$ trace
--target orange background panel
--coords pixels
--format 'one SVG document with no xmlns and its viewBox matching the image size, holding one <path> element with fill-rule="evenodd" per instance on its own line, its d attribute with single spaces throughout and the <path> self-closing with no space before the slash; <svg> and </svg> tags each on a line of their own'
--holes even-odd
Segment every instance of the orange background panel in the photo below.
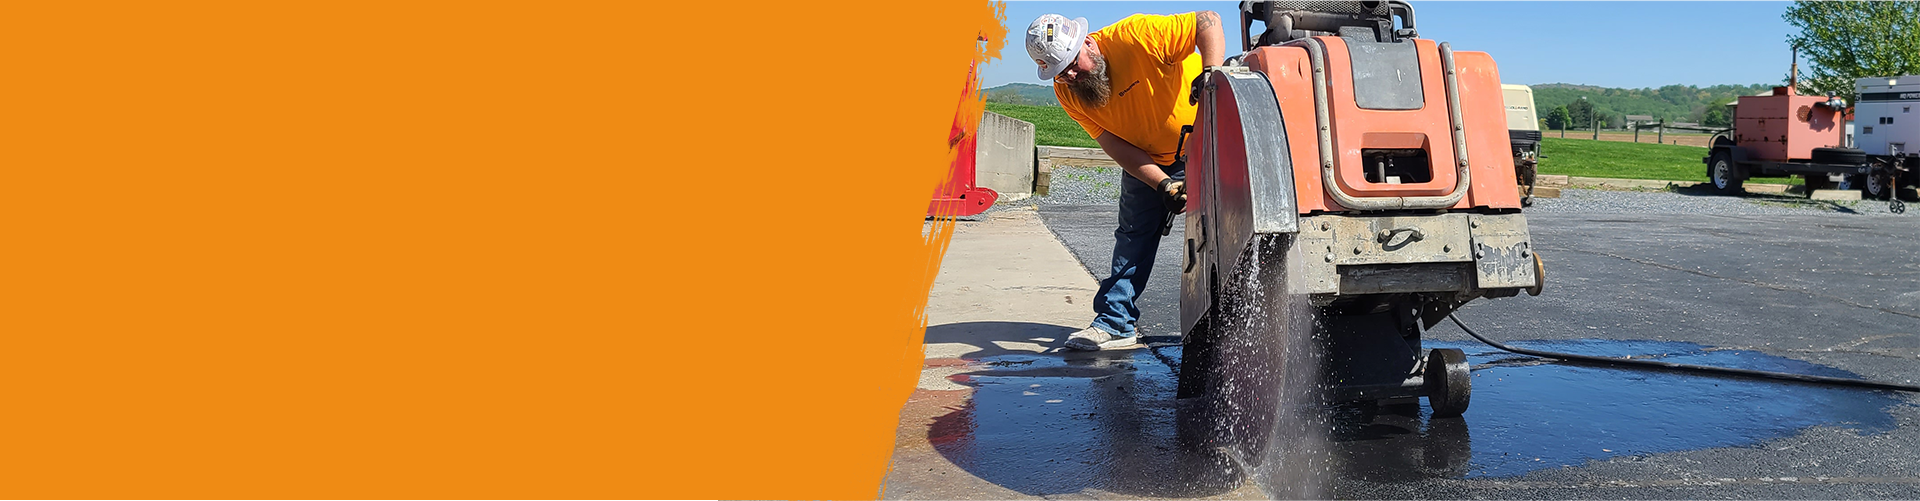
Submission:
<svg viewBox="0 0 1920 501">
<path fill-rule="evenodd" d="M 7 53 L 6 130 L 0 137 L 0 383 L 0 498 L 871 498 L 879 493 L 900 407 L 915 385 L 926 300 L 947 232 L 922 233 L 928 199 L 952 158 L 945 142 L 969 65 L 1005 38 L 992 4 L 975 1 L 848 2 L 828 8 L 760 9 L 648 2 L 474 3 L 14 3 L 0 22 Z"/>
</svg>

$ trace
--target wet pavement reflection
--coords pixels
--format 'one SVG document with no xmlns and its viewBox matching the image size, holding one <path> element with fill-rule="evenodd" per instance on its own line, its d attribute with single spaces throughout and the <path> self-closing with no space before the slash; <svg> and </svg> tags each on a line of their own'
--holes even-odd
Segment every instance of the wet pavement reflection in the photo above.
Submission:
<svg viewBox="0 0 1920 501">
<path fill-rule="evenodd" d="M 1205 497 L 1228 493 L 1240 486 L 1240 478 L 1227 459 L 1201 446 L 1179 426 L 1180 407 L 1174 396 L 1175 381 L 1172 370 L 1145 348 L 1091 353 L 1067 352 L 1042 355 L 1003 355 L 975 361 L 980 370 L 955 375 L 948 379 L 974 388 L 970 402 L 957 411 L 937 419 L 928 434 L 937 451 L 954 464 L 980 478 L 1027 495 L 1044 496 L 1095 491 L 1142 497 Z"/>
<path fill-rule="evenodd" d="M 1459 426 L 1443 425 L 1446 420 L 1430 420 L 1418 435 L 1421 443 L 1445 448 L 1449 466 L 1470 448 L 1471 456 L 1463 472 L 1465 477 L 1518 475 L 1545 468 L 1578 466 L 1590 460 L 1720 447 L 1746 446 L 1791 435 L 1810 426 L 1837 426 L 1868 434 L 1889 431 L 1897 425 L 1887 410 L 1904 402 L 1888 392 L 1761 380 L 1707 377 L 1689 374 L 1547 363 L 1536 358 L 1502 352 L 1480 343 L 1428 342 L 1427 347 L 1465 349 L 1473 366 L 1473 393 L 1470 407 Z M 1573 340 L 1508 343 L 1518 348 L 1602 356 L 1628 356 L 1679 363 L 1838 377 L 1858 378 L 1854 373 L 1752 351 L 1715 349 L 1691 343 L 1646 341 Z M 1352 466 L 1364 469 L 1376 461 L 1360 461 Z"/>
<path fill-rule="evenodd" d="M 1888 410 L 1904 401 L 1884 392 L 1787 383 L 1560 364 L 1503 352 L 1475 343 L 1428 341 L 1428 348 L 1460 348 L 1470 355 L 1474 385 L 1471 405 L 1463 419 L 1430 419 L 1426 405 L 1335 405 L 1320 426 L 1330 426 L 1326 468 L 1331 496 L 1340 497 L 1342 482 L 1399 483 L 1431 479 L 1507 477 L 1610 458 L 1720 447 L 1741 447 L 1791 435 L 1811 426 L 1836 426 L 1866 434 L 1886 432 L 1897 425 Z M 1032 496 L 1109 492 L 1124 496 L 1186 498 L 1248 492 L 1241 472 L 1218 452 L 1196 446 L 1194 417 L 1174 398 L 1179 346 L 1092 353 L 1007 354 L 971 361 L 974 369 L 948 379 L 975 389 L 967 404 L 936 419 L 927 436 L 941 456 L 981 479 Z M 1642 341 L 1578 340 L 1514 342 L 1516 346 L 1549 351 L 1644 358 L 1683 363 L 1856 378 L 1845 371 L 1751 351 L 1718 349 L 1687 343 Z"/>
</svg>

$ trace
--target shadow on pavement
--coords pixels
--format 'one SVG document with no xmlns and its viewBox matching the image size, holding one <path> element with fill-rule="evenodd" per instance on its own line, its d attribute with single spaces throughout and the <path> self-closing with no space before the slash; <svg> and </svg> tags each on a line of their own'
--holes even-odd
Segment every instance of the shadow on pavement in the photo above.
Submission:
<svg viewBox="0 0 1920 501">
<path fill-rule="evenodd" d="M 1772 194 L 1747 192 L 1740 195 L 1724 195 L 1715 190 L 1710 183 L 1701 183 L 1685 186 L 1676 183 L 1667 190 L 1673 193 L 1687 196 L 1718 197 L 1736 196 L 1746 200 L 1785 206 L 1818 209 L 1847 214 L 1860 214 L 1855 208 L 1832 201 L 1808 199 L 1804 194 Z"/>
<path fill-rule="evenodd" d="M 974 350 L 956 357 L 969 360 L 1017 354 L 1031 355 L 1041 351 L 1052 351 L 1064 341 L 1067 336 L 1078 329 L 1059 325 L 1025 322 L 986 321 L 982 322 L 964 322 L 927 326 L 925 335 L 924 344 L 958 344 L 970 346 Z M 1037 344 L 1039 348 L 1008 348 L 1022 344 Z"/>
</svg>

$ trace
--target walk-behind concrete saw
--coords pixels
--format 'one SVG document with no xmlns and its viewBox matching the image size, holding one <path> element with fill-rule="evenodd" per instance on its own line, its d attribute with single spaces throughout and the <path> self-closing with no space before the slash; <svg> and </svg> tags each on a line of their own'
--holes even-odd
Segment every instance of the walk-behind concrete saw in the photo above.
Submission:
<svg viewBox="0 0 1920 501">
<path fill-rule="evenodd" d="M 1494 60 L 1486 53 L 1461 51 L 1417 36 L 1411 6 L 1396 2 L 1244 2 L 1240 7 L 1242 34 L 1250 50 L 1209 71 L 1201 88 L 1198 117 L 1184 143 L 1189 151 L 1181 316 L 1184 349 L 1180 373 L 1180 397 L 1195 397 L 1248 385 L 1230 380 L 1249 352 L 1286 361 L 1315 359 L 1318 375 L 1287 375 L 1290 385 L 1321 378 L 1333 399 L 1344 401 L 1405 401 L 1427 396 L 1434 417 L 1458 417 L 1468 406 L 1471 387 L 1466 359 L 1461 349 L 1422 349 L 1422 333 L 1471 299 L 1541 292 L 1543 269 L 1532 248 L 1512 162 L 1501 84 Z M 1305 341 L 1300 348 L 1252 347 L 1261 333 L 1234 332 L 1251 328 Z M 1287 317 L 1278 298 L 1295 298 L 1305 314 Z M 1310 358 L 1285 350 L 1318 350 Z"/>
</svg>

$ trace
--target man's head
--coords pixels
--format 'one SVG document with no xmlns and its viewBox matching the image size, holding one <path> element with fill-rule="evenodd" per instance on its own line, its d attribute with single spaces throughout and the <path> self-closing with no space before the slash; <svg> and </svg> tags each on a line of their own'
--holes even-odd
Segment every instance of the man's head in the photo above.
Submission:
<svg viewBox="0 0 1920 501">
<path fill-rule="evenodd" d="M 1064 84 L 1084 102 L 1095 107 L 1103 106 L 1110 96 L 1111 86 L 1107 76 L 1105 60 L 1087 32 L 1087 24 L 1084 18 L 1070 19 L 1057 14 L 1046 14 L 1035 20 L 1027 31 L 1026 43 L 1029 53 L 1039 67 L 1038 76 L 1043 79 L 1051 79 L 1060 84 Z"/>
</svg>

